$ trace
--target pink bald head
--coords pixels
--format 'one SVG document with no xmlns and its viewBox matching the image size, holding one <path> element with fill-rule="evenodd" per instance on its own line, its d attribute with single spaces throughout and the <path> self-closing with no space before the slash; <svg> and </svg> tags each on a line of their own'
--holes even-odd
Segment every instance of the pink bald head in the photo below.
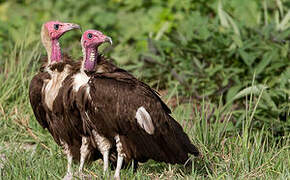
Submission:
<svg viewBox="0 0 290 180">
<path fill-rule="evenodd" d="M 96 30 L 88 30 L 83 33 L 81 43 L 82 43 L 82 47 L 85 48 L 93 47 L 96 48 L 100 45 L 105 42 L 110 42 L 108 43 L 112 44 L 112 42 L 111 38 L 105 35 L 101 32 Z"/>
<path fill-rule="evenodd" d="M 96 30 L 88 30 L 84 32 L 82 36 L 81 43 L 83 50 L 83 64 L 82 69 L 86 70 L 87 71 L 93 71 L 95 68 L 97 62 L 98 52 L 98 47 L 105 42 L 110 42 L 108 43 L 112 44 L 112 42 L 111 38 L 105 35 L 101 32 Z"/>
<path fill-rule="evenodd" d="M 57 21 L 50 21 L 43 24 L 41 32 L 41 36 L 42 42 L 44 46 L 46 49 L 48 56 L 48 65 L 51 63 L 56 62 L 60 62 L 62 59 L 61 51 L 60 46 L 58 40 L 63 34 L 71 30 L 76 29 L 80 29 L 80 26 L 76 24 L 70 23 L 65 23 Z"/>
<path fill-rule="evenodd" d="M 48 32 L 50 39 L 59 39 L 64 33 L 74 29 L 80 29 L 80 26 L 76 24 L 70 23 L 65 23 L 57 21 L 50 21 L 46 23 L 45 22 L 44 26 Z"/>
</svg>

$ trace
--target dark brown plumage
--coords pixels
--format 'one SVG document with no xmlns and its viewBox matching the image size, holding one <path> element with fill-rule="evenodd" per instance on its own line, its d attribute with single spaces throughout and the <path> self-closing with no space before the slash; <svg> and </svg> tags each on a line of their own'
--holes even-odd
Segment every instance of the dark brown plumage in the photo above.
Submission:
<svg viewBox="0 0 290 180">
<path fill-rule="evenodd" d="M 113 142 L 114 137 L 119 134 L 126 156 L 125 160 L 127 162 L 133 159 L 143 162 L 149 159 L 170 163 L 185 163 L 188 159 L 188 153 L 198 155 L 199 153 L 196 147 L 192 145 L 188 137 L 184 132 L 182 128 L 170 115 L 171 111 L 159 97 L 158 94 L 147 85 L 139 81 L 124 70 L 116 68 L 113 72 L 103 73 L 95 73 L 90 79 L 88 86 L 83 86 L 79 91 L 77 97 L 79 107 L 86 125 L 89 130 L 96 129 L 99 133 L 108 138 Z M 149 134 L 138 124 L 135 116 L 138 108 L 143 106 L 150 115 L 155 129 L 152 135 Z M 89 88 L 89 96 L 87 93 L 87 88 Z M 84 113 L 88 113 L 89 119 Z"/>
<path fill-rule="evenodd" d="M 97 56 L 97 47 L 107 39 L 101 32 L 94 30 L 87 30 L 82 36 L 82 45 L 84 56 L 81 69 L 72 79 L 71 83 L 76 94 L 76 105 L 81 115 L 85 132 L 92 136 L 97 135 L 104 138 L 108 142 L 109 146 L 116 145 L 116 149 L 118 154 L 117 165 L 114 178 L 120 179 L 120 171 L 124 158 L 127 165 L 131 160 L 142 162 L 148 161 L 148 159 L 175 164 L 176 163 L 183 164 L 189 159 L 188 154 L 198 155 L 199 153 L 196 147 L 192 144 L 180 125 L 170 115 L 171 111 L 160 98 L 157 92 L 144 83 L 138 80 L 126 71 L 110 64 L 105 71 L 102 63 L 106 62 L 102 56 Z M 103 70 L 101 71 L 95 70 L 95 68 Z"/>
<path fill-rule="evenodd" d="M 73 109 L 74 107 L 73 94 L 70 92 L 66 92 L 65 89 L 69 89 L 67 85 L 68 85 L 68 81 L 72 75 L 79 71 L 80 67 L 80 62 L 74 62 L 69 56 L 65 55 L 63 58 L 63 62 L 56 63 L 48 66 L 44 66 L 40 68 L 40 72 L 36 75 L 35 75 L 31 81 L 29 89 L 29 96 L 31 105 L 36 118 L 42 127 L 48 129 L 54 139 L 56 143 L 64 148 L 66 154 L 70 153 L 72 157 L 76 162 L 80 162 L 80 150 L 82 146 L 82 137 L 86 135 L 83 130 L 83 125 L 79 113 Z M 51 74 L 46 71 L 49 69 L 49 71 L 62 73 L 66 67 L 68 70 L 68 75 L 62 83 L 57 95 L 54 99 L 52 109 L 48 107 L 45 101 L 45 95 L 44 90 L 48 84 L 48 82 L 51 78 Z M 88 153 L 85 158 L 86 162 L 89 163 L 102 157 L 102 155 L 99 151 L 94 145 L 94 140 L 88 138 L 88 146 L 87 151 Z M 116 153 L 112 153 L 110 157 L 111 162 L 116 162 Z"/>
<path fill-rule="evenodd" d="M 34 76 L 30 83 L 29 92 L 30 103 L 37 121 L 38 121 L 43 128 L 47 128 L 58 145 L 62 145 L 61 140 L 63 140 L 63 136 L 64 132 L 69 133 L 65 130 L 69 130 L 63 122 L 59 120 L 53 112 L 49 109 L 44 101 L 44 90 L 47 85 L 47 82 L 51 79 L 51 75 L 47 72 L 47 68 L 52 71 L 56 71 L 60 73 L 62 72 L 65 66 L 69 68 L 71 72 L 76 70 L 75 69 L 80 64 L 74 63 L 66 54 L 63 58 L 63 62 L 56 63 L 48 66 L 44 65 L 41 67 L 39 73 Z M 74 160 L 79 160 L 80 155 L 79 154 L 79 149 L 81 145 L 81 141 L 80 137 L 76 136 L 75 142 L 75 146 L 76 147 L 72 146 L 72 152 Z M 54 104 L 61 104 L 58 102 L 54 102 Z M 59 127 L 62 127 L 60 132 Z"/>
<path fill-rule="evenodd" d="M 81 172 L 85 160 L 92 160 L 100 158 L 101 156 L 100 152 L 95 148 L 93 148 L 92 142 L 88 139 L 83 139 L 83 131 L 81 119 L 74 118 L 68 119 L 65 115 L 65 109 L 62 97 L 63 94 L 61 90 L 64 81 L 69 75 L 79 71 L 81 64 L 80 62 L 75 63 L 72 59 L 67 56 L 62 57 L 60 46 L 58 40 L 63 34 L 73 29 L 79 29 L 80 26 L 70 23 L 64 23 L 57 21 L 51 21 L 46 23 L 42 26 L 41 35 L 42 42 L 47 52 L 48 57 L 45 60 L 45 64 L 40 69 L 39 73 L 35 75 L 30 84 L 29 93 L 30 102 L 37 120 L 43 128 L 47 128 L 58 145 L 62 146 L 67 156 L 68 162 L 67 176 L 64 178 L 72 178 L 72 160 L 81 161 L 79 171 Z M 75 117 L 74 115 L 69 117 Z"/>
<path fill-rule="evenodd" d="M 63 82 L 58 94 L 54 102 L 53 107 L 53 117 L 59 121 L 55 126 L 58 126 L 58 128 L 54 128 L 56 132 L 57 136 L 61 137 L 69 146 L 75 146 L 80 148 L 82 139 L 82 137 L 87 137 L 90 141 L 88 150 L 90 153 L 89 157 L 85 160 L 88 162 L 102 157 L 98 149 L 97 143 L 92 134 L 91 131 L 86 131 L 87 129 L 84 124 L 82 120 L 81 113 L 77 107 L 77 94 L 78 92 L 73 89 L 74 83 L 74 76 L 78 73 L 80 73 L 80 64 L 74 64 L 72 70 Z M 113 64 L 109 61 L 104 58 L 104 57 L 100 55 L 98 56 L 99 62 L 99 66 L 93 71 L 97 73 L 104 72 L 113 72 L 118 68 Z M 111 148 L 109 159 L 112 166 L 116 166 L 117 156 L 116 148 Z M 88 76 L 92 75 L 94 73 L 88 73 Z"/>
</svg>

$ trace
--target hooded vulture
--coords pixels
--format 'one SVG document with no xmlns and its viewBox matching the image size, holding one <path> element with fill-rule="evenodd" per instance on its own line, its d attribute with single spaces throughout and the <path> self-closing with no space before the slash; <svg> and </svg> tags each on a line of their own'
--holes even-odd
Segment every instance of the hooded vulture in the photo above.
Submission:
<svg viewBox="0 0 290 180">
<path fill-rule="evenodd" d="M 81 171 L 83 167 L 85 162 L 91 157 L 90 154 L 93 154 L 93 158 L 96 158 L 96 152 L 100 152 L 104 159 L 104 172 L 108 171 L 109 163 L 109 159 L 113 166 L 115 166 L 117 161 L 117 155 L 116 148 L 112 148 L 113 144 L 109 143 L 107 139 L 100 136 L 96 133 L 92 134 L 92 131 L 88 131 L 84 124 L 82 120 L 81 113 L 77 107 L 77 102 L 76 104 L 78 90 L 82 84 L 86 83 L 88 78 L 90 75 L 80 71 L 80 66 L 76 67 L 64 80 L 53 105 L 53 113 L 62 123 L 65 127 L 59 129 L 68 128 L 74 130 L 74 134 L 68 134 L 65 132 L 62 133 L 62 137 L 66 137 L 66 139 L 71 139 L 69 137 L 80 136 L 82 143 L 80 149 L 80 165 L 79 170 Z M 88 58 L 93 59 L 98 58 L 99 66 L 89 72 L 91 73 L 110 72 L 114 72 L 117 67 L 108 61 L 102 56 L 94 53 L 89 52 L 84 54 L 84 58 Z M 112 39 L 104 35 L 100 32 L 98 32 L 99 44 L 106 42 L 110 42 L 112 45 Z M 92 54 L 90 57 L 85 54 Z M 95 46 L 92 51 L 95 52 Z"/>
<path fill-rule="evenodd" d="M 81 134 L 78 132 L 78 128 L 72 128 L 59 118 L 57 114 L 54 113 L 54 104 L 61 104 L 61 102 L 57 102 L 56 97 L 58 96 L 60 88 L 62 87 L 62 83 L 69 74 L 80 68 L 80 63 L 75 63 L 67 56 L 62 57 L 60 45 L 58 39 L 65 33 L 74 29 L 80 29 L 80 25 L 69 23 L 65 23 L 57 21 L 51 21 L 43 24 L 41 31 L 41 40 L 47 52 L 47 62 L 41 67 L 39 72 L 35 75 L 31 81 L 29 89 L 29 96 L 31 105 L 35 116 L 40 125 L 48 130 L 53 137 L 57 144 L 62 146 L 67 156 L 68 164 L 67 171 L 67 175 L 71 176 L 72 172 L 72 159 L 79 160 L 80 156 L 80 149 L 82 142 Z M 82 127 L 82 124 L 78 126 Z"/>
<path fill-rule="evenodd" d="M 116 148 L 112 148 L 115 144 L 109 143 L 107 139 L 87 131 L 82 120 L 81 113 L 77 107 L 76 98 L 77 100 L 77 93 L 80 86 L 85 83 L 89 75 L 84 75 L 84 73 L 80 73 L 80 64 L 75 66 L 62 82 L 62 84 L 55 99 L 52 107 L 53 111 L 54 118 L 60 122 L 62 122 L 58 124 L 59 136 L 69 145 L 79 143 L 81 142 L 80 149 L 80 162 L 79 171 L 81 172 L 84 166 L 84 163 L 88 161 L 94 160 L 102 156 L 103 156 L 104 160 L 104 172 L 108 171 L 109 161 L 115 167 L 117 160 L 117 155 Z M 97 56 L 99 65 L 96 69 L 93 70 L 89 73 L 112 72 L 118 68 L 100 55 L 93 54 Z M 106 42 L 110 42 L 112 45 L 112 40 L 108 37 L 99 32 L 98 36 L 99 44 Z M 84 52 L 84 58 L 88 58 L 95 59 L 93 56 L 89 57 Z M 78 142 L 74 142 L 75 138 L 72 137 L 77 137 Z"/>
<path fill-rule="evenodd" d="M 109 70 L 111 71 L 103 71 L 102 65 L 103 59 L 98 53 L 98 46 L 102 43 L 104 38 L 100 32 L 95 30 L 88 30 L 83 34 L 81 43 L 84 55 L 80 71 L 72 76 L 72 80 L 73 90 L 76 94 L 76 105 L 81 114 L 85 132 L 94 137 L 100 150 L 104 156 L 104 162 L 107 162 L 109 150 L 115 145 L 117 150 L 117 166 L 114 177 L 120 180 L 120 170 L 124 161 L 127 163 L 132 160 L 143 162 L 152 159 L 160 162 L 184 164 L 189 158 L 188 154 L 199 155 L 198 149 L 193 145 L 181 126 L 175 119 L 170 116 L 171 111 L 167 106 L 160 98 L 157 92 L 144 83 L 138 80 L 124 70 L 116 67 Z"/>
</svg>

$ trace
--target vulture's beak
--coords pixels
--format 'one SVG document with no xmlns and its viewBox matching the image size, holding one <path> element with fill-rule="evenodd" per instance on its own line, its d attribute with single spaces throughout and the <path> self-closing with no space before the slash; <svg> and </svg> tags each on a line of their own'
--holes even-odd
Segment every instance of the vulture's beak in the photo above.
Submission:
<svg viewBox="0 0 290 180">
<path fill-rule="evenodd" d="M 111 46 L 112 44 L 113 46 L 113 43 L 112 38 L 107 36 L 105 39 L 105 42 L 109 42 Z"/>
<path fill-rule="evenodd" d="M 81 27 L 77 24 L 69 23 L 65 23 L 65 27 L 66 25 L 65 30 L 68 31 L 75 29 L 80 29 L 81 31 Z"/>
</svg>

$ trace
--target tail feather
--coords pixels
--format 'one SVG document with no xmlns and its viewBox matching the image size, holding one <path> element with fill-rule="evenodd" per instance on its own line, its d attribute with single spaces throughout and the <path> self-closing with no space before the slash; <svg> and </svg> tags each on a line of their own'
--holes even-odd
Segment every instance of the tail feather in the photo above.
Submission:
<svg viewBox="0 0 290 180">
<path fill-rule="evenodd" d="M 167 157 L 170 163 L 175 163 L 184 164 L 189 159 L 188 154 L 192 154 L 196 156 L 200 155 L 199 154 L 197 147 L 192 144 L 188 136 L 183 130 L 183 129 L 179 123 L 172 118 L 172 117 L 168 116 L 170 119 L 170 129 L 166 136 L 161 137 L 165 141 L 160 146 L 167 155 Z"/>
<path fill-rule="evenodd" d="M 129 159 L 132 158 L 140 162 L 144 162 L 148 160 L 148 159 L 152 159 L 156 161 L 169 163 L 174 164 L 184 164 L 188 162 L 189 158 L 188 154 L 192 154 L 198 157 L 199 153 L 197 148 L 192 144 L 189 138 L 180 125 L 173 118 L 168 115 L 169 119 L 168 124 L 163 124 L 161 128 L 157 128 L 153 135 L 149 135 L 146 131 L 133 131 L 125 136 L 121 136 L 122 145 Z"/>
<path fill-rule="evenodd" d="M 193 145 L 190 140 L 188 136 L 183 130 L 183 129 L 179 123 L 178 123 L 172 118 L 173 119 L 172 122 L 174 125 L 174 129 L 176 133 L 176 137 L 178 138 L 178 142 L 182 144 L 183 148 L 184 151 L 190 154 L 192 154 L 196 156 L 199 156 L 199 151 L 196 146 Z"/>
</svg>

